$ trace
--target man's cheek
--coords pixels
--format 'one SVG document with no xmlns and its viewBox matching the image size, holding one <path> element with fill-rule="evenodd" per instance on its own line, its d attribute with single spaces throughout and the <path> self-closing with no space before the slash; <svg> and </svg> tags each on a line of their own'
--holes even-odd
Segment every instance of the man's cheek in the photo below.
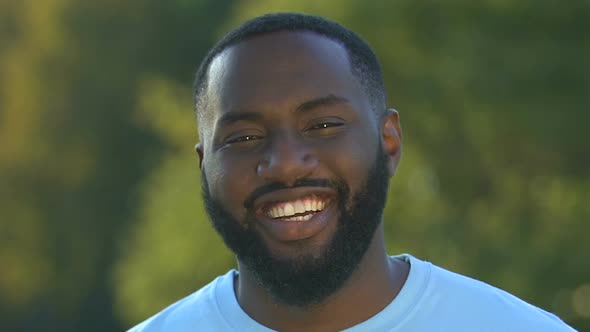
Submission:
<svg viewBox="0 0 590 332">
<path fill-rule="evenodd" d="M 220 180 L 218 188 L 220 189 L 216 191 L 216 198 L 230 214 L 233 219 L 243 222 L 246 217 L 246 208 L 243 206 L 246 199 L 243 184 L 240 183 L 238 179 L 233 179 L 229 177 L 222 177 Z"/>
<path fill-rule="evenodd" d="M 347 188 L 353 192 L 357 191 L 364 182 L 368 173 L 370 168 L 370 164 L 368 161 L 373 157 L 366 155 L 358 155 L 342 160 L 342 156 L 333 155 L 335 156 L 328 156 L 334 160 L 339 160 L 339 162 L 335 162 L 330 168 L 331 173 L 335 176 L 337 180 L 342 182 Z"/>
</svg>

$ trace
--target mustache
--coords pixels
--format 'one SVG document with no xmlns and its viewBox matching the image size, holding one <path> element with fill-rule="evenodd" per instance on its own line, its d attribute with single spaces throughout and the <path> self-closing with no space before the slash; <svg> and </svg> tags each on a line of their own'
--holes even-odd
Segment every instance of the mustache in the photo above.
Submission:
<svg viewBox="0 0 590 332">
<path fill-rule="evenodd" d="M 249 210 L 254 208 L 254 203 L 257 199 L 263 195 L 271 193 L 279 190 L 286 189 L 291 189 L 299 187 L 313 187 L 330 188 L 334 189 L 338 192 L 342 192 L 342 184 L 338 182 L 333 180 L 321 179 L 298 179 L 291 187 L 285 184 L 280 182 L 273 182 L 262 186 L 256 189 L 249 195 L 244 204 L 245 208 Z"/>
</svg>

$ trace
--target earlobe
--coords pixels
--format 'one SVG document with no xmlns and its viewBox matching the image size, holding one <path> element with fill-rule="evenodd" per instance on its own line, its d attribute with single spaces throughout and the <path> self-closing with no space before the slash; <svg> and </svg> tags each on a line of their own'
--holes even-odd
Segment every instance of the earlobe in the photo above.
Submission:
<svg viewBox="0 0 590 332">
<path fill-rule="evenodd" d="M 397 111 L 393 109 L 388 109 L 384 115 L 382 123 L 382 136 L 384 153 L 388 156 L 388 168 L 391 176 L 393 176 L 399 163 L 401 157 L 402 143 L 402 133 L 399 119 L 399 115 Z"/>
<path fill-rule="evenodd" d="M 201 142 L 200 142 L 195 145 L 195 149 L 198 155 L 199 161 L 199 168 L 203 169 L 202 168 L 202 165 L 204 154 L 203 146 Z"/>
</svg>

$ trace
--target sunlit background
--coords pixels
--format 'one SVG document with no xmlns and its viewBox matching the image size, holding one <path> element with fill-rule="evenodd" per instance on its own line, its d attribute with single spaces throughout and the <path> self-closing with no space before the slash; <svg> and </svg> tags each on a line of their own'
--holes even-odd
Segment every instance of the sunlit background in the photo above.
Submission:
<svg viewBox="0 0 590 332">
<path fill-rule="evenodd" d="M 122 331 L 235 266 L 235 260 L 210 227 L 201 204 L 199 170 L 193 147 L 197 139 L 191 92 L 194 71 L 209 47 L 222 35 L 242 20 L 270 11 L 299 11 L 324 15 L 355 30 L 372 45 L 383 65 L 390 105 L 400 111 L 404 134 L 403 160 L 392 185 L 384 221 L 390 253 L 408 252 L 447 268 L 489 282 L 554 313 L 581 331 L 590 331 L 590 74 L 590 2 L 584 0 L 376 1 L 259 0 L 255 1 L 207 0 L 146 1 L 0 0 L 0 331 Z"/>
</svg>

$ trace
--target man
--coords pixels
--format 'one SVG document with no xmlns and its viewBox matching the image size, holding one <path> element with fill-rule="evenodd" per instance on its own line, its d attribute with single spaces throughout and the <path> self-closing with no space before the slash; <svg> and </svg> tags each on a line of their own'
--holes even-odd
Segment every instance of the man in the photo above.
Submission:
<svg viewBox="0 0 590 332">
<path fill-rule="evenodd" d="M 400 160 L 402 135 L 397 111 L 386 108 L 386 100 L 379 62 L 367 44 L 352 32 L 337 24 L 318 17 L 298 14 L 270 14 L 248 21 L 218 42 L 201 64 L 195 83 L 195 102 L 200 134 L 197 150 L 201 164 L 204 201 L 213 225 L 237 257 L 239 268 L 219 277 L 203 288 L 135 327 L 132 331 L 535 331 L 572 331 L 555 316 L 489 285 L 448 271 L 408 255 L 388 256 L 385 249 L 382 218 L 389 180 L 394 174 Z"/>
</svg>

